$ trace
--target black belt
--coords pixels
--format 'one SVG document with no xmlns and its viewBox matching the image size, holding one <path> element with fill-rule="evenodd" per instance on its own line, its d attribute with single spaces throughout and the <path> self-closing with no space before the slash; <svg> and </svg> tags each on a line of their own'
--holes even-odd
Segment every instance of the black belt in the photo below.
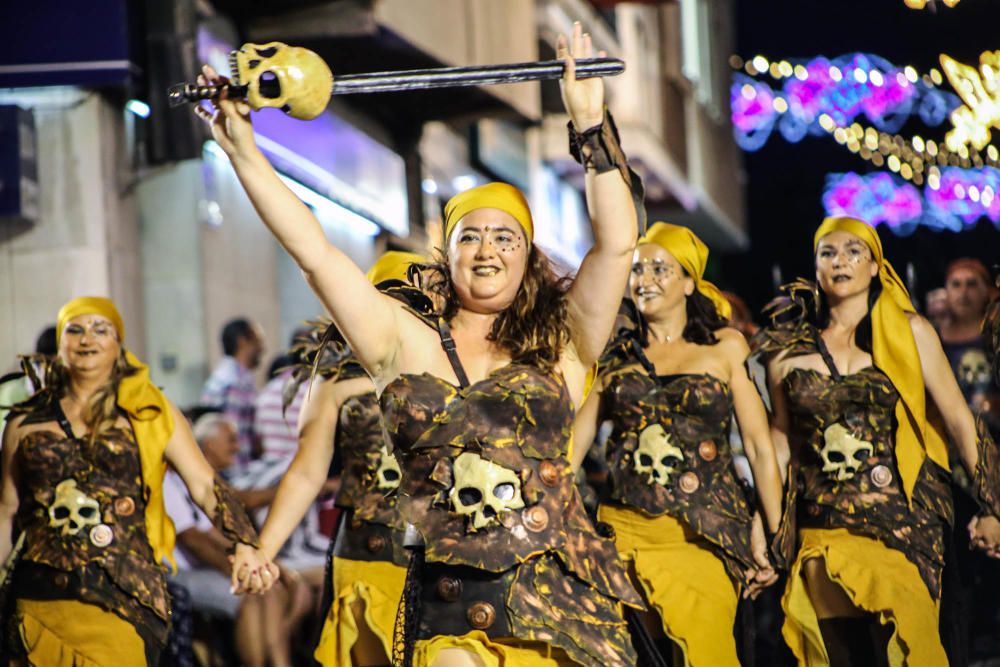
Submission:
<svg viewBox="0 0 1000 667">
<path fill-rule="evenodd" d="M 361 561 L 376 561 L 393 562 L 393 530 L 387 526 L 358 520 L 352 516 L 345 517 L 338 532 L 333 549 L 333 557 Z"/>
</svg>

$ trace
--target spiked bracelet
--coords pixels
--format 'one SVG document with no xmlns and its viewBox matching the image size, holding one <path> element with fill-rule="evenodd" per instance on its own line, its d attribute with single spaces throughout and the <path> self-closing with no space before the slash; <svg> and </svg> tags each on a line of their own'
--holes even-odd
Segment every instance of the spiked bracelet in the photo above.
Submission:
<svg viewBox="0 0 1000 667">
<path fill-rule="evenodd" d="M 249 545 L 255 548 L 260 547 L 257 532 L 244 506 L 236 497 L 231 487 L 217 475 L 214 481 L 213 489 L 216 501 L 216 507 L 212 521 L 215 527 L 234 545 L 241 543 Z"/>
<path fill-rule="evenodd" d="M 645 232 L 646 216 L 644 204 L 644 188 L 641 178 L 629 167 L 627 159 L 621 147 L 619 133 L 611 113 L 605 108 L 602 124 L 587 129 L 582 132 L 577 131 L 571 120 L 568 124 L 569 140 L 569 151 L 573 158 L 587 170 L 594 169 L 597 174 L 618 170 L 632 194 L 638 221 L 638 230 L 640 235 Z M 585 146 L 589 147 L 590 151 L 584 151 Z"/>
</svg>

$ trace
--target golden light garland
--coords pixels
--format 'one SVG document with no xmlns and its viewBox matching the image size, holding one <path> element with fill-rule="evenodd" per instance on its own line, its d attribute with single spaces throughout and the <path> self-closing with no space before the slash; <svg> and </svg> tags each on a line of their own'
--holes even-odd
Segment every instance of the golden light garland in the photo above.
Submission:
<svg viewBox="0 0 1000 667">
<path fill-rule="evenodd" d="M 946 136 L 946 143 L 951 150 L 958 150 L 962 146 L 970 145 L 979 151 L 989 143 L 991 138 L 991 127 L 1000 128 L 1000 51 L 987 52 L 981 53 L 979 70 L 973 67 L 959 62 L 944 54 L 940 55 L 940 61 L 950 83 L 965 104 L 953 111 L 950 117 L 953 127 Z"/>
<path fill-rule="evenodd" d="M 904 3 L 908 8 L 920 10 L 924 9 L 928 5 L 928 0 L 904 0 Z M 960 0 L 943 0 L 944 4 L 950 8 L 952 8 L 959 4 Z M 930 0 L 930 4 L 934 7 L 934 0 Z"/>
</svg>

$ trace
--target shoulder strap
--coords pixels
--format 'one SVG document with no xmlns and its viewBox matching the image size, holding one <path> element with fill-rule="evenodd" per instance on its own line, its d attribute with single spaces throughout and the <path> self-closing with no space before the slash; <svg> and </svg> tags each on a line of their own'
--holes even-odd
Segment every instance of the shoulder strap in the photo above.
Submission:
<svg viewBox="0 0 1000 667">
<path fill-rule="evenodd" d="M 449 327 L 443 318 L 438 318 L 438 330 L 442 345 L 462 389 L 469 387 L 469 380 L 458 356 L 456 344 L 451 335 Z"/>
<path fill-rule="evenodd" d="M 68 438 L 72 439 L 76 438 L 71 425 L 63 410 L 59 401 L 54 399 L 53 404 L 53 411 L 57 422 Z"/>
<path fill-rule="evenodd" d="M 817 329 L 816 334 L 817 349 L 823 360 L 826 364 L 830 372 L 834 379 L 839 381 L 842 377 L 831 354 L 828 349 L 822 337 L 821 333 Z"/>
</svg>

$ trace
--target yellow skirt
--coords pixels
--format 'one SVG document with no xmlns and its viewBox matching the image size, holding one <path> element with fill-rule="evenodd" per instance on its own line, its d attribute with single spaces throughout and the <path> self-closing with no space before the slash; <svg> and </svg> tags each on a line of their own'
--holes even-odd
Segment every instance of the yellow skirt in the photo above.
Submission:
<svg viewBox="0 0 1000 667">
<path fill-rule="evenodd" d="M 145 645 L 132 624 L 113 613 L 94 605 L 72 600 L 45 601 L 18 599 L 16 611 L 21 639 L 27 654 L 28 664 L 37 667 L 138 667 L 146 665 Z"/>
<path fill-rule="evenodd" d="M 351 650 L 359 635 L 359 630 L 350 606 L 359 600 L 364 601 L 365 613 L 365 622 L 382 643 L 388 657 L 392 657 L 392 641 L 396 615 L 406 580 L 406 569 L 393 563 L 377 561 L 368 562 L 334 558 L 333 565 L 333 598 L 314 656 L 317 661 L 325 667 L 346 667 L 351 665 Z"/>
<path fill-rule="evenodd" d="M 939 605 L 931 596 L 915 565 L 901 553 L 872 538 L 852 534 L 845 529 L 815 529 L 805 528 L 800 531 L 799 552 L 791 570 L 782 602 L 786 617 L 782 632 L 786 642 L 802 666 L 827 667 L 829 663 L 816 616 L 802 575 L 803 563 L 812 558 L 823 558 L 828 577 L 842 588 L 857 608 L 877 615 L 882 624 L 892 623 L 895 627 L 888 649 L 889 664 L 894 666 L 931 667 L 939 665 L 947 667 L 948 663 L 939 635 Z"/>
<path fill-rule="evenodd" d="M 491 640 L 482 631 L 474 631 L 462 636 L 440 636 L 417 642 L 414 653 L 414 667 L 431 667 L 444 649 L 460 649 L 477 657 L 484 667 L 571 667 L 578 664 L 569 658 L 562 649 L 553 648 L 538 642 L 524 642 L 516 640 Z"/>
<path fill-rule="evenodd" d="M 664 633 L 681 648 L 686 665 L 691 667 L 739 665 L 733 630 L 737 611 L 739 591 L 709 543 L 692 531 L 688 525 L 668 515 L 652 517 L 636 509 L 603 504 L 598 510 L 598 519 L 612 525 L 615 530 L 617 549 L 623 561 L 631 561 L 647 602 L 659 613 Z"/>
</svg>

